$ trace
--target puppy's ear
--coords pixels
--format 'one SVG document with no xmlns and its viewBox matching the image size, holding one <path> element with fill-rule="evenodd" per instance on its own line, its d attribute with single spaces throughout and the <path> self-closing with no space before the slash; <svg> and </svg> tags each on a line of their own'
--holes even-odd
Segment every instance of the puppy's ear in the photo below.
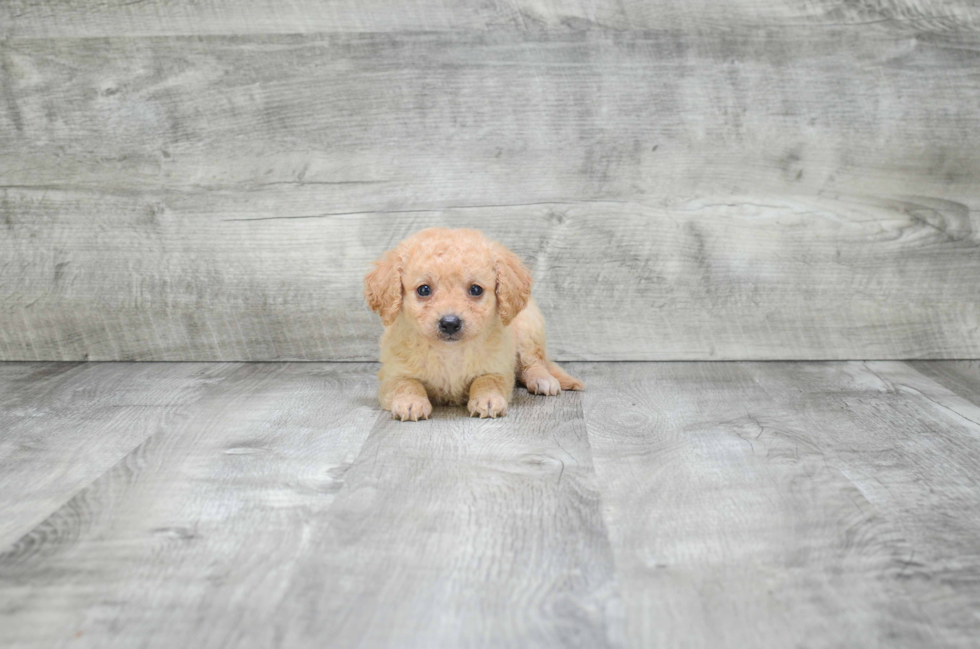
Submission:
<svg viewBox="0 0 980 649">
<path fill-rule="evenodd" d="M 385 326 L 392 324 L 400 311 L 402 306 L 401 258 L 397 248 L 388 252 L 375 262 L 375 268 L 364 277 L 364 296 L 371 310 L 380 315 Z"/>
<path fill-rule="evenodd" d="M 501 244 L 494 242 L 491 246 L 497 274 L 496 295 L 499 313 L 502 323 L 506 326 L 524 309 L 531 295 L 532 278 L 528 270 L 517 256 Z"/>
</svg>

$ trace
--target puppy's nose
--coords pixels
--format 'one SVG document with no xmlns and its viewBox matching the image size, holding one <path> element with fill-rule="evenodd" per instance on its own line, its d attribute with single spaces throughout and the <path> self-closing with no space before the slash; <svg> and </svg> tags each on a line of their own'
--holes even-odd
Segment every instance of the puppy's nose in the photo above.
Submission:
<svg viewBox="0 0 980 649">
<path fill-rule="evenodd" d="M 462 328 L 462 321 L 458 316 L 452 315 L 448 315 L 440 318 L 438 325 L 440 332 L 447 335 L 451 335 L 456 333 Z"/>
</svg>

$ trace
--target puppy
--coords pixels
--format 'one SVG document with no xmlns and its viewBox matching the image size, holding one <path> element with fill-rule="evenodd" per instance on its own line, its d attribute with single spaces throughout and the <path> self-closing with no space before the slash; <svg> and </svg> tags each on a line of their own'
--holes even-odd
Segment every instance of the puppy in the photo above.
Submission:
<svg viewBox="0 0 980 649">
<path fill-rule="evenodd" d="M 400 421 L 428 419 L 434 404 L 466 405 L 471 416 L 496 418 L 505 414 L 516 378 L 533 394 L 558 395 L 562 389 L 581 390 L 585 386 L 547 358 L 543 316 L 531 298 L 532 278 L 518 256 L 475 230 L 432 228 L 414 234 L 378 260 L 364 282 L 365 299 L 372 310 L 380 315 L 386 328 L 381 339 L 380 405 Z"/>
</svg>

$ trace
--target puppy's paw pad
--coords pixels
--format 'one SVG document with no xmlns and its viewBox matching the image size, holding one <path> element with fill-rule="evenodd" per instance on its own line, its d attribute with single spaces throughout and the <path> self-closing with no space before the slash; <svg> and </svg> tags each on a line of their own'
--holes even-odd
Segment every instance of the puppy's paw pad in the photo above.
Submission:
<svg viewBox="0 0 980 649">
<path fill-rule="evenodd" d="M 558 380 L 551 376 L 530 379 L 527 383 L 527 389 L 529 393 L 538 395 L 555 396 L 561 393 L 561 386 Z"/>
<path fill-rule="evenodd" d="M 428 419 L 432 412 L 432 408 L 431 404 L 427 398 L 411 395 L 404 395 L 394 399 L 391 409 L 393 419 L 403 421 L 416 421 Z"/>
<path fill-rule="evenodd" d="M 470 416 L 477 416 L 481 418 L 494 418 L 505 415 L 507 408 L 507 402 L 505 398 L 499 395 L 493 394 L 486 394 L 473 397 L 469 400 L 467 405 Z"/>
</svg>

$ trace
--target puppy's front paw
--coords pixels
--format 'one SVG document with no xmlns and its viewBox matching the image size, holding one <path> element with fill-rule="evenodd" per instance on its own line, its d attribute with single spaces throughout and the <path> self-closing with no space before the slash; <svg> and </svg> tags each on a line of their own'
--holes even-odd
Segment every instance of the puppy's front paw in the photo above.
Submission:
<svg viewBox="0 0 980 649">
<path fill-rule="evenodd" d="M 534 378 L 528 380 L 526 386 L 529 393 L 541 395 L 554 396 L 560 394 L 561 390 L 560 382 L 554 376 L 548 375 L 547 376 Z"/>
<path fill-rule="evenodd" d="M 396 396 L 391 405 L 392 418 L 402 421 L 417 421 L 421 419 L 428 419 L 432 412 L 432 407 L 430 401 L 426 398 L 421 396 L 409 394 Z"/>
<path fill-rule="evenodd" d="M 507 406 L 507 402 L 505 398 L 498 394 L 486 393 L 471 397 L 467 405 L 470 416 L 478 416 L 481 418 L 495 418 L 499 416 L 503 416 L 506 412 Z"/>
</svg>

